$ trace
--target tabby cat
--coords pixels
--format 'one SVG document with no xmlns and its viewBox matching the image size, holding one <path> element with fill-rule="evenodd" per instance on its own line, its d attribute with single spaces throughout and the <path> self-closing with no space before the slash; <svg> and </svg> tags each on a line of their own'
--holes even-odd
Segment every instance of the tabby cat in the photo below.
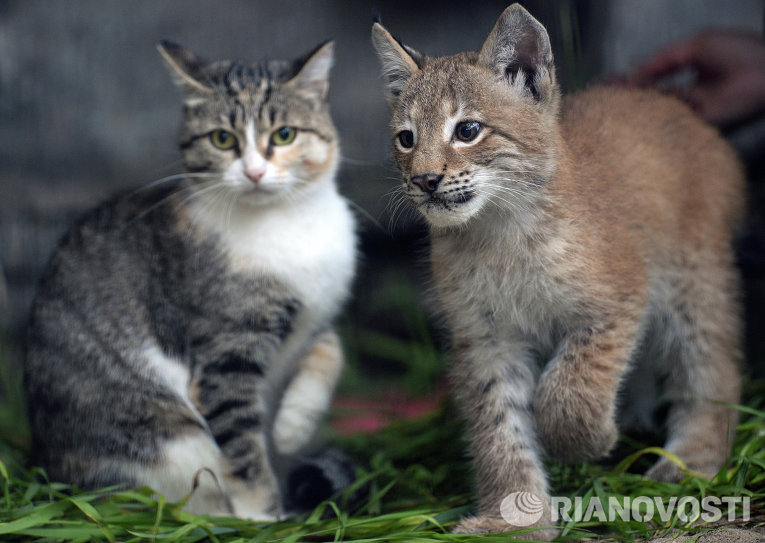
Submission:
<svg viewBox="0 0 765 543">
<path fill-rule="evenodd" d="M 348 294 L 355 266 L 355 225 L 346 201 L 336 192 L 335 175 L 339 160 L 338 138 L 329 113 L 327 92 L 334 45 L 329 41 L 295 62 L 267 61 L 256 64 L 227 61 L 206 62 L 179 45 L 161 41 L 158 47 L 183 95 L 183 120 L 179 139 L 187 173 L 169 181 L 121 195 L 88 213 L 64 238 L 45 272 L 34 304 L 25 365 L 25 378 L 36 458 L 52 479 L 88 488 L 110 485 L 149 486 L 174 501 L 192 494 L 186 507 L 193 512 L 261 519 L 277 519 L 284 509 L 282 468 L 304 453 L 328 404 L 342 368 L 341 348 L 331 323 Z"/>
<path fill-rule="evenodd" d="M 621 422 L 650 424 L 660 405 L 668 407 L 666 449 L 678 455 L 690 469 L 711 474 L 724 464 L 736 425 L 736 414 L 724 404 L 738 402 L 740 349 L 739 288 L 731 242 L 744 208 L 742 168 L 728 145 L 679 101 L 650 91 L 598 87 L 561 99 L 547 30 L 517 3 L 504 10 L 480 51 L 430 59 L 392 37 L 379 23 L 373 26 L 372 40 L 381 60 L 391 109 L 394 157 L 404 177 L 402 190 L 430 224 L 432 275 L 453 338 L 453 385 L 467 419 L 477 476 L 478 512 L 458 525 L 458 533 L 502 532 L 513 529 L 501 507 L 511 493 L 534 493 L 541 512 L 536 527 L 550 526 L 552 518 L 543 454 L 572 462 L 607 456 L 617 437 L 617 407 L 622 407 Z M 659 480 L 678 480 L 684 475 L 675 463 L 662 458 L 647 474 Z M 553 537 L 554 528 L 534 533 L 534 537 Z M 629 386 L 622 386 L 631 371 L 636 378 Z"/>
</svg>

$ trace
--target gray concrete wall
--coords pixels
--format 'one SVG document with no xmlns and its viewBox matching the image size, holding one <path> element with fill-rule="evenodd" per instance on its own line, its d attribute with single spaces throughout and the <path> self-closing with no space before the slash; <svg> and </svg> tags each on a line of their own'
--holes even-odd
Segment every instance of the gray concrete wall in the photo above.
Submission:
<svg viewBox="0 0 765 543">
<path fill-rule="evenodd" d="M 478 48 L 508 0 L 494 0 L 477 3 L 447 0 L 405 1 L 187 0 L 143 1 L 71 0 L 63 3 L 40 0 L 1 0 L 0 5 L 0 261 L 8 284 L 5 322 L 16 328 L 24 320 L 35 281 L 56 241 L 76 215 L 120 188 L 140 185 L 180 171 L 174 136 L 180 115 L 179 99 L 153 43 L 162 38 L 177 41 L 210 58 L 294 58 L 324 39 L 335 38 L 337 55 L 330 93 L 333 111 L 343 142 L 342 191 L 386 227 L 385 196 L 397 178 L 388 161 L 387 111 L 383 99 L 378 63 L 368 39 L 374 9 L 378 10 L 387 26 L 423 52 L 437 55 Z M 622 49 L 630 62 L 663 41 L 673 18 L 684 18 L 684 31 L 708 24 L 708 17 L 694 17 L 700 13 L 728 12 L 730 3 L 745 6 L 725 22 L 762 24 L 762 0 L 697 1 L 698 10 L 687 10 L 690 0 L 678 3 L 686 6 L 672 16 L 674 2 L 537 0 L 524 3 L 549 28 L 561 76 L 566 85 L 590 79 L 607 68 L 624 67 Z M 639 39 L 631 30 L 628 21 L 638 21 Z M 377 228 L 366 222 L 365 231 L 373 235 Z M 0 305 L 4 296 L 0 278 Z"/>
<path fill-rule="evenodd" d="M 154 45 L 159 38 L 177 41 L 210 58 L 293 58 L 307 51 L 324 39 L 335 38 L 337 58 L 331 85 L 332 108 L 343 143 L 342 191 L 386 227 L 384 194 L 390 190 L 395 175 L 388 163 L 387 111 L 383 98 L 378 64 L 368 38 L 375 8 L 388 26 L 431 55 L 478 48 L 505 4 L 505 0 L 483 2 L 479 8 L 465 2 L 277 1 L 226 1 L 178 0 L 143 2 L 88 0 L 57 2 L 26 0 L 3 0 L 0 4 L 0 257 L 9 286 L 7 319 L 14 327 L 23 321 L 36 279 L 58 237 L 79 213 L 121 188 L 141 185 L 181 170 L 174 138 L 180 115 L 180 101 Z"/>
</svg>

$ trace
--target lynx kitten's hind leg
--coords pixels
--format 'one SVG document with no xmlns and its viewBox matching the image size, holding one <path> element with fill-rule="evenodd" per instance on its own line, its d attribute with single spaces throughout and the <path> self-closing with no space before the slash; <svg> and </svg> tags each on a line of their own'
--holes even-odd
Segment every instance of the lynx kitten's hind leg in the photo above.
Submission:
<svg viewBox="0 0 765 543">
<path fill-rule="evenodd" d="M 334 390 L 340 376 L 343 364 L 343 355 L 339 339 L 334 331 L 327 331 L 319 336 L 311 349 L 299 362 L 297 373 L 290 383 L 283 397 L 273 428 L 274 445 L 281 454 L 294 454 L 307 445 L 314 434 L 319 423 L 329 408 Z"/>
<path fill-rule="evenodd" d="M 666 340 L 669 344 L 664 362 L 666 375 L 664 396 L 670 405 L 667 423 L 667 450 L 679 456 L 691 470 L 712 476 L 718 472 L 728 456 L 737 425 L 737 412 L 723 404 L 737 404 L 740 399 L 739 362 L 739 323 L 737 303 L 734 297 L 738 289 L 737 280 L 730 268 L 719 270 L 714 266 L 700 267 L 671 301 Z M 655 480 L 678 481 L 684 477 L 678 466 L 667 459 L 662 459 L 646 473 Z"/>
</svg>

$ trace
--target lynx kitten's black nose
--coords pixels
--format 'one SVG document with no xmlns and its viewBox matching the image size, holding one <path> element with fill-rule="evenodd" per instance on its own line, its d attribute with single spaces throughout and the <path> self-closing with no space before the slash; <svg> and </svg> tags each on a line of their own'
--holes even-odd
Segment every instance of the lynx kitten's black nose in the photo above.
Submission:
<svg viewBox="0 0 765 543">
<path fill-rule="evenodd" d="M 443 178 L 443 174 L 439 175 L 433 174 L 425 174 L 417 176 L 411 178 L 411 182 L 419 187 L 423 191 L 429 194 L 433 193 L 437 189 L 438 185 Z"/>
</svg>

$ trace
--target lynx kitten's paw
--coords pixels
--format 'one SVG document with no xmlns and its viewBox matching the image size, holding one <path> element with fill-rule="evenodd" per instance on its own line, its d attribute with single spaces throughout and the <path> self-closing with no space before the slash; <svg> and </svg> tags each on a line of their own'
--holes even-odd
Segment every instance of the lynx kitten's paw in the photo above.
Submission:
<svg viewBox="0 0 765 543">
<path fill-rule="evenodd" d="M 549 526 L 551 523 L 548 518 L 547 522 L 540 521 L 530 526 L 522 527 L 513 526 L 502 518 L 483 516 L 477 516 L 464 519 L 454 528 L 453 533 L 458 534 L 493 534 L 544 526 Z M 551 541 L 559 534 L 559 530 L 554 528 L 545 528 L 510 536 L 510 538 L 527 539 L 542 541 Z"/>
<path fill-rule="evenodd" d="M 679 483 L 685 478 L 685 474 L 677 464 L 663 457 L 645 473 L 646 476 L 657 481 L 666 482 Z M 689 470 L 701 474 L 705 475 L 709 478 L 714 477 L 720 469 L 722 463 L 718 463 L 709 461 L 703 462 L 695 462 L 689 461 L 687 464 Z"/>
<path fill-rule="evenodd" d="M 611 450 L 618 437 L 618 430 L 614 418 L 613 403 L 588 392 L 575 393 L 569 388 L 564 395 L 560 393 L 561 388 L 550 383 L 551 379 L 542 379 L 538 388 L 534 406 L 534 411 L 540 436 L 546 451 L 549 455 L 565 462 L 580 462 L 603 457 Z"/>
</svg>

